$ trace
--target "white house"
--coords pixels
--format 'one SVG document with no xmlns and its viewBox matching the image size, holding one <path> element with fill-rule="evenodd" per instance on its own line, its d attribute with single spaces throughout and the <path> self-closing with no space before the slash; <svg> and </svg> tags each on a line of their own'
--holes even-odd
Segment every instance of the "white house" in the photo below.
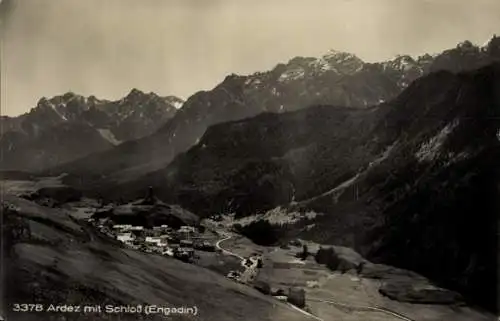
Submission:
<svg viewBox="0 0 500 321">
<path fill-rule="evenodd" d="M 153 244 L 161 243 L 161 238 L 159 237 L 154 237 L 148 236 L 145 238 L 145 242 L 148 243 L 155 243 Z"/>
<path fill-rule="evenodd" d="M 121 233 L 117 234 L 117 240 L 118 240 L 124 243 L 131 242 L 135 239 L 132 233 Z"/>
<path fill-rule="evenodd" d="M 152 237 L 148 236 L 147 238 L 146 236 L 145 242 L 158 247 L 166 247 L 168 244 L 168 242 L 160 237 Z"/>
</svg>

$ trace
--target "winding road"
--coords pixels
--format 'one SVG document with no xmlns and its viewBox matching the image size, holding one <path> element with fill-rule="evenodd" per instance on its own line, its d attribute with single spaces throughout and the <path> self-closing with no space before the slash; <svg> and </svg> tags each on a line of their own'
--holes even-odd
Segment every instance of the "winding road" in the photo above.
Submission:
<svg viewBox="0 0 500 321">
<path fill-rule="evenodd" d="M 230 251 L 226 250 L 220 246 L 220 242 L 221 243 L 227 240 L 228 240 L 233 237 L 233 236 L 229 234 L 225 234 L 227 235 L 223 238 L 217 241 L 215 245 L 217 249 L 221 250 L 224 253 L 228 255 L 233 256 L 243 261 L 246 259 L 237 254 Z"/>
<path fill-rule="evenodd" d="M 357 311 L 383 313 L 400 319 L 406 321 L 416 321 L 404 315 L 388 309 L 382 307 L 374 306 L 359 306 L 342 303 L 332 300 L 327 300 L 316 298 L 308 298 L 307 300 L 314 302 L 326 303 L 340 307 L 346 308 Z M 224 233 L 225 235 L 223 238 L 216 242 L 216 248 L 228 255 L 236 257 L 243 262 L 247 259 L 235 253 L 225 249 L 221 247 L 221 243 L 232 238 L 233 235 Z M 309 317 L 319 321 L 325 321 L 325 320 L 297 307 L 290 303 L 286 303 L 289 307 Z"/>
</svg>

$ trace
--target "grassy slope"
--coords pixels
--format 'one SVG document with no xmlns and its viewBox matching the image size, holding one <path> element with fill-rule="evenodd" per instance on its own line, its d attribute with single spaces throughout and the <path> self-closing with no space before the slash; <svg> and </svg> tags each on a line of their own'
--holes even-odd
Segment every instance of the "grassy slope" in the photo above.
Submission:
<svg viewBox="0 0 500 321">
<path fill-rule="evenodd" d="M 118 244 L 97 234 L 87 226 L 79 224 L 64 213 L 56 210 L 44 208 L 22 199 L 7 196 L 5 200 L 19 208 L 21 212 L 15 213 L 5 211 L 3 229 L 5 254 L 4 259 L 6 299 L 8 304 L 19 302 L 31 303 L 90 304 L 113 304 L 117 305 L 138 304 L 153 304 L 173 306 L 197 306 L 199 310 L 196 320 L 304 320 L 304 316 L 282 304 L 275 302 L 253 290 L 230 281 L 213 272 L 172 259 L 154 255 L 149 255 L 123 248 Z M 55 316 L 28 314 L 7 314 L 7 319 L 20 321 L 29 320 L 56 320 Z M 88 315 L 74 314 L 65 316 L 70 320 L 105 320 L 106 315 Z M 140 320 L 139 315 L 125 315 L 118 320 Z"/>
</svg>

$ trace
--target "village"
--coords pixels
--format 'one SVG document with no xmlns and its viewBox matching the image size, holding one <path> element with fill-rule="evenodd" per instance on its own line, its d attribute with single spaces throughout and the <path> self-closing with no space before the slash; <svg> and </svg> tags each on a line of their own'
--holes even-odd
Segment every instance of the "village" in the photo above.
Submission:
<svg viewBox="0 0 500 321">
<path fill-rule="evenodd" d="M 186 225 L 176 228 L 166 225 L 154 226 L 150 228 L 145 226 L 126 224 L 111 224 L 107 221 L 90 219 L 89 222 L 102 233 L 113 239 L 117 240 L 129 248 L 141 251 L 147 253 L 163 255 L 175 258 L 187 263 L 193 263 L 202 256 L 206 257 L 212 253 L 213 255 L 220 254 L 236 257 L 240 263 L 238 267 L 224 273 L 228 278 L 241 283 L 247 283 L 253 280 L 257 273 L 257 269 L 262 266 L 262 259 L 257 256 L 252 256 L 245 258 L 239 256 L 222 249 L 219 244 L 224 234 L 221 235 L 217 232 L 202 225 L 196 227 Z"/>
<path fill-rule="evenodd" d="M 96 226 L 100 231 L 110 237 L 119 241 L 130 248 L 148 253 L 152 253 L 169 256 L 188 262 L 195 257 L 195 250 L 210 252 L 215 252 L 216 248 L 212 240 L 204 234 L 203 227 L 183 226 L 176 229 L 167 225 L 155 226 L 148 228 L 142 226 L 122 224 L 108 225 L 97 222 Z"/>
</svg>

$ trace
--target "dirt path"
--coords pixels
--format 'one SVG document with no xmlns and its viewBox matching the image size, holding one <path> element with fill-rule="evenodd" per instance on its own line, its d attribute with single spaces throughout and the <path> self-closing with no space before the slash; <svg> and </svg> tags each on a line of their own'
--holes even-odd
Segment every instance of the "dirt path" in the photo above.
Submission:
<svg viewBox="0 0 500 321">
<path fill-rule="evenodd" d="M 396 312 L 381 307 L 363 306 L 356 306 L 335 301 L 331 300 L 326 300 L 315 298 L 308 298 L 307 300 L 315 302 L 327 303 L 330 304 L 340 307 L 342 307 L 354 310 L 366 312 L 377 312 L 382 313 L 407 321 L 416 321 L 412 319 Z"/>
</svg>

